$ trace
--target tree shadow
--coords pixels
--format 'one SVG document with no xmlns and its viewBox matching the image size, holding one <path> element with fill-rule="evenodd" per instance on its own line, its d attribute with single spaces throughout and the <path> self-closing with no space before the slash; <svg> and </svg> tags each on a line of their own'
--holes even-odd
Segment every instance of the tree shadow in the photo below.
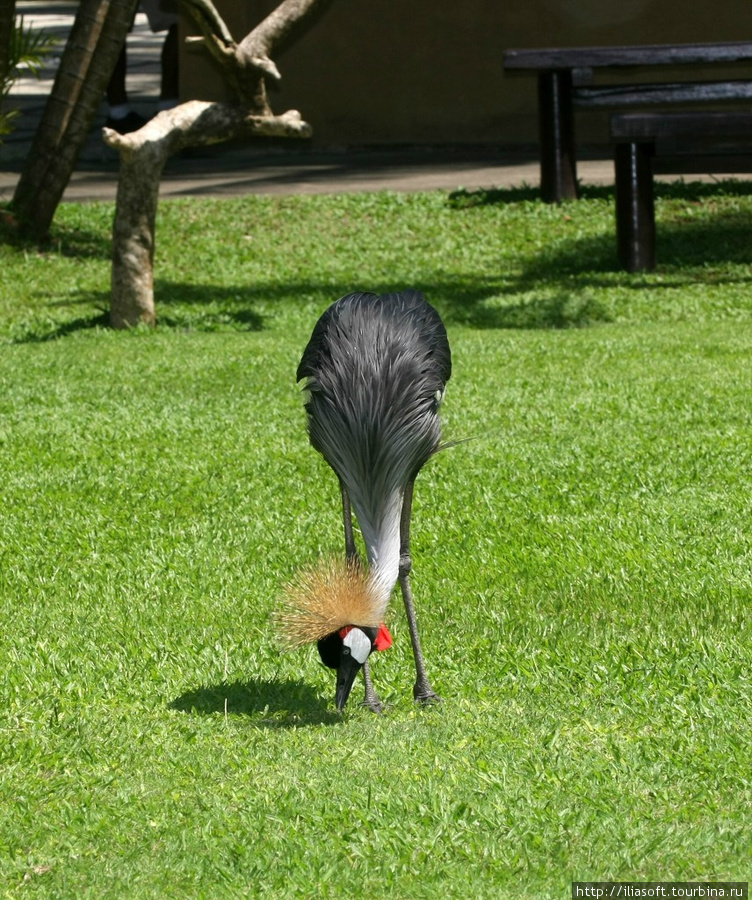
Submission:
<svg viewBox="0 0 752 900">
<path fill-rule="evenodd" d="M 111 258 L 112 248 L 111 235 L 102 231 L 93 231 L 55 222 L 51 233 L 45 240 L 38 242 L 23 236 L 12 210 L 0 204 L 0 243 L 41 256 L 53 254 L 68 258 L 81 259 L 89 259 L 93 258 L 107 260 Z"/>
<path fill-rule="evenodd" d="M 654 186 L 654 198 L 659 199 L 677 199 L 690 201 L 721 196 L 752 196 L 752 180 L 730 179 L 707 182 L 677 180 L 669 182 L 657 181 Z M 517 203 L 528 201 L 540 201 L 540 189 L 534 186 L 523 184 L 519 186 L 498 188 L 458 189 L 449 193 L 447 202 L 452 209 L 463 209 L 480 206 Z M 613 200 L 615 195 L 614 185 L 579 185 L 580 199 Z M 577 203 L 576 199 L 564 203 Z"/>
<path fill-rule="evenodd" d="M 628 273 L 619 265 L 616 242 L 616 227 L 604 233 L 583 238 L 574 238 L 559 242 L 528 258 L 517 278 L 516 290 L 537 283 L 563 282 L 574 278 L 576 284 L 643 286 L 653 277 L 668 275 L 683 284 L 707 280 L 710 268 L 728 265 L 748 266 L 752 261 L 752 245 L 749 238 L 752 227 L 752 217 L 746 212 L 711 213 L 705 218 L 689 219 L 681 213 L 668 209 L 659 214 L 656 224 L 656 246 L 657 268 L 656 273 Z M 718 273 L 720 279 L 738 281 L 738 275 Z"/>
<path fill-rule="evenodd" d="M 12 327 L 8 343 L 15 344 L 41 344 L 84 331 L 108 328 L 109 314 L 103 311 L 62 322 L 53 321 L 47 318 L 19 323 Z M 71 301 L 71 303 L 60 303 L 55 305 L 61 306 L 76 305 L 86 301 Z M 101 298 L 105 298 L 109 295 L 102 294 Z"/>
<path fill-rule="evenodd" d="M 655 273 L 628 273 L 621 268 L 617 253 L 615 221 L 614 228 L 597 235 L 559 240 L 530 255 L 514 272 L 505 272 L 500 264 L 498 277 L 488 276 L 483 279 L 458 278 L 423 287 L 448 321 L 482 329 L 554 329 L 581 327 L 611 320 L 612 315 L 606 305 L 598 300 L 596 292 L 607 289 L 660 292 L 697 283 L 730 284 L 750 283 L 750 276 L 725 268 L 734 265 L 746 267 L 752 264 L 752 247 L 749 240 L 752 223 L 748 212 L 725 209 L 717 214 L 711 209 L 694 219 L 690 211 L 703 200 L 721 196 L 752 196 L 752 181 L 725 181 L 716 183 L 661 183 L 656 186 L 656 197 L 685 202 L 658 210 L 656 252 L 659 265 Z M 449 197 L 450 207 L 460 210 L 498 203 L 540 202 L 537 188 L 526 187 L 454 192 Z M 590 186 L 582 190 L 583 197 L 613 200 L 613 186 Z"/>
<path fill-rule="evenodd" d="M 342 721 L 342 716 L 331 710 L 327 701 L 323 698 L 307 683 L 297 680 L 252 679 L 244 682 L 223 683 L 190 690 L 170 702 L 167 708 L 179 712 L 209 716 L 213 715 L 244 716 L 252 718 L 255 726 L 268 729 L 278 729 L 317 725 L 333 725 Z"/>
<path fill-rule="evenodd" d="M 458 306 L 445 318 L 454 324 L 463 324 L 479 329 L 522 330 L 551 330 L 588 327 L 597 323 L 608 322 L 613 319 L 604 306 L 592 297 L 584 297 L 575 291 L 561 289 L 553 296 L 540 297 L 500 306 L 485 306 L 482 301 Z M 510 288 L 491 292 L 486 299 L 495 299 L 504 294 L 516 294 L 516 290 Z"/>
<path fill-rule="evenodd" d="M 66 258 L 83 259 L 94 259 L 110 260 L 112 255 L 112 241 L 110 233 L 88 231 L 64 225 L 56 225 L 53 233 L 49 239 L 40 246 L 40 250 L 53 251 Z"/>
<path fill-rule="evenodd" d="M 264 317 L 251 306 L 259 296 L 260 291 L 251 289 L 246 285 L 217 286 L 188 284 L 157 279 L 155 283 L 155 302 L 158 326 L 177 329 L 184 328 L 205 331 L 213 331 L 228 327 L 240 331 L 261 331 L 264 326 Z"/>
<path fill-rule="evenodd" d="M 752 261 L 750 214 L 728 204 L 715 212 L 712 197 L 752 195 L 752 181 L 725 180 L 717 183 L 657 183 L 656 197 L 683 201 L 659 209 L 657 232 L 658 270 L 654 273 L 627 273 L 621 269 L 617 258 L 615 223 L 600 234 L 557 239 L 519 262 L 510 272 L 500 259 L 497 274 L 434 272 L 411 284 L 389 280 L 375 284 L 333 283 L 325 278 L 250 287 L 243 285 L 188 284 L 158 278 L 155 285 L 157 329 L 200 331 L 262 331 L 267 323 L 257 307 L 259 300 L 265 305 L 327 303 L 353 290 L 398 291 L 410 286 L 423 291 L 449 324 L 460 324 L 481 329 L 557 329 L 585 327 L 612 320 L 608 299 L 598 300 L 600 290 L 667 292 L 667 289 L 703 283 L 728 284 L 750 283 L 751 277 L 727 268 L 731 265 L 749 266 Z M 108 291 L 88 291 L 63 300 L 50 296 L 49 308 L 90 307 L 70 311 L 71 321 L 57 322 L 47 314 L 13 327 L 12 343 L 38 343 L 107 326 Z M 448 196 L 448 204 L 459 211 L 479 204 L 540 202 L 538 188 L 526 187 L 454 192 Z M 613 200 L 613 186 L 585 186 L 582 197 Z M 77 245 L 81 253 L 100 252 L 95 236 L 82 237 Z"/>
<path fill-rule="evenodd" d="M 259 332 L 264 326 L 264 317 L 252 308 L 253 301 L 258 295 L 258 291 L 252 293 L 247 286 L 222 286 L 186 284 L 157 280 L 155 284 L 155 301 L 157 316 L 157 329 L 188 330 L 207 332 L 226 330 Z M 110 292 L 106 291 L 81 291 L 74 296 L 61 300 L 57 297 L 46 304 L 47 309 L 63 309 L 73 307 L 88 306 L 96 309 L 89 315 L 83 315 L 67 321 L 60 322 L 49 316 L 41 316 L 34 320 L 16 325 L 9 341 L 14 344 L 42 343 L 65 337 L 75 333 L 109 327 Z"/>
</svg>

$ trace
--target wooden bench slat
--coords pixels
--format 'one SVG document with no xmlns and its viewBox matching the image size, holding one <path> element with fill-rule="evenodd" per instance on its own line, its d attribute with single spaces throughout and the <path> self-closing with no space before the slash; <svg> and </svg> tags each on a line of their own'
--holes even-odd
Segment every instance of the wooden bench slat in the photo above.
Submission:
<svg viewBox="0 0 752 900">
<path fill-rule="evenodd" d="M 752 80 L 736 80 L 734 81 L 722 81 L 632 84 L 628 85 L 605 85 L 594 87 L 578 87 L 573 90 L 573 101 L 576 106 L 586 108 L 603 108 L 619 106 L 678 103 L 711 102 L 752 99 Z"/>
<path fill-rule="evenodd" d="M 658 138 L 675 136 L 708 137 L 752 134 L 752 107 L 748 112 L 696 111 L 653 113 L 622 113 L 612 115 L 610 121 L 610 132 L 613 140 L 654 140 Z"/>
<path fill-rule="evenodd" d="M 572 69 L 598 67 L 641 66 L 656 66 L 748 61 L 752 59 L 752 42 L 741 41 L 718 44 L 704 43 L 673 45 L 647 45 L 627 47 L 582 47 L 560 48 L 515 48 L 506 50 L 503 54 L 503 65 L 506 70 Z"/>
</svg>

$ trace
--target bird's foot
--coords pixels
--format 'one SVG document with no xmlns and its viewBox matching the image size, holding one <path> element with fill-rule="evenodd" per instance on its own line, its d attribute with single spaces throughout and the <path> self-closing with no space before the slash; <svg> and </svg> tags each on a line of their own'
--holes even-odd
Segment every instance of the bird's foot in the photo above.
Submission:
<svg viewBox="0 0 752 900">
<path fill-rule="evenodd" d="M 383 714 L 385 708 L 378 696 L 371 680 L 370 673 L 366 676 L 365 694 L 361 706 L 379 715 Z"/>
<path fill-rule="evenodd" d="M 384 714 L 385 707 L 381 702 L 377 696 L 370 698 L 365 698 L 361 703 L 361 707 L 371 710 L 374 713 L 380 715 Z"/>
<path fill-rule="evenodd" d="M 414 701 L 422 704 L 423 705 L 431 705 L 441 703 L 443 698 L 436 694 L 428 684 L 424 684 L 416 683 L 413 690 Z"/>
</svg>

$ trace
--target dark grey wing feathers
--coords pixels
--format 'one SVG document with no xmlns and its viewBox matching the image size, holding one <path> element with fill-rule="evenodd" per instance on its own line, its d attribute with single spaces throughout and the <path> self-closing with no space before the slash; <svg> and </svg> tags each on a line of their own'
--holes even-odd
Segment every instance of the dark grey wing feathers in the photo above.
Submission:
<svg viewBox="0 0 752 900">
<path fill-rule="evenodd" d="M 327 337 L 329 329 L 338 319 L 342 315 L 342 311 L 354 303 L 362 302 L 363 298 L 376 299 L 377 295 L 370 293 L 355 292 L 341 298 L 329 307 L 321 316 L 315 326 L 308 344 L 305 349 L 297 370 L 296 380 L 299 381 L 306 377 L 313 377 L 318 369 L 323 354 L 328 354 Z"/>
<path fill-rule="evenodd" d="M 356 508 L 368 513 L 373 521 L 379 520 L 383 505 L 395 490 L 402 489 L 439 447 L 441 431 L 437 405 L 451 372 L 451 357 L 446 331 L 438 314 L 417 291 L 381 295 L 356 293 L 343 297 L 326 310 L 318 322 L 298 368 L 298 379 L 307 378 L 308 397 L 306 405 L 311 443 L 321 453 L 347 487 Z"/>
<path fill-rule="evenodd" d="M 315 327 L 298 366 L 296 380 L 299 381 L 306 377 L 315 377 L 321 365 L 331 353 L 328 339 L 330 330 L 334 327 L 346 333 L 356 331 L 352 326 L 352 319 L 366 307 L 377 308 L 380 315 L 375 317 L 368 316 L 368 321 L 388 323 L 399 333 L 401 320 L 410 323 L 422 337 L 427 363 L 441 383 L 441 390 L 451 376 L 451 354 L 445 328 L 437 311 L 426 301 L 421 292 L 414 290 L 408 290 L 403 292 L 379 295 L 367 292 L 354 292 L 339 299 L 322 314 Z"/>
</svg>

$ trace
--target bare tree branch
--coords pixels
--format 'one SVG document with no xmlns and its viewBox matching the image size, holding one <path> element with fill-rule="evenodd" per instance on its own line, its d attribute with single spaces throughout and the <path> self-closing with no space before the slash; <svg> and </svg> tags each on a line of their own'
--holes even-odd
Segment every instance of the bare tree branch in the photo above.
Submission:
<svg viewBox="0 0 752 900">
<path fill-rule="evenodd" d="M 243 56 L 249 58 L 267 58 L 275 51 L 280 52 L 296 40 L 319 20 L 335 0 L 284 0 L 268 16 L 241 41 L 239 50 Z"/>
<path fill-rule="evenodd" d="M 210 0 L 181 0 L 181 11 L 188 13 L 204 34 L 211 34 L 221 39 L 228 45 L 235 46 L 235 42 L 224 21 Z"/>
<path fill-rule="evenodd" d="M 181 7 L 200 31 L 202 36 L 198 41 L 194 40 L 192 44 L 201 44 L 211 55 L 219 65 L 223 73 L 224 78 L 236 101 L 251 106 L 258 114 L 272 114 L 267 101 L 263 77 L 279 75 L 272 62 L 273 71 L 270 71 L 268 65 L 255 65 L 253 61 L 245 58 L 240 54 L 239 49 L 224 21 L 210 0 L 181 0 Z"/>
<path fill-rule="evenodd" d="M 160 179 L 166 159 L 182 148 L 219 142 L 242 135 L 259 135 L 279 137 L 309 137 L 311 129 L 296 110 L 274 117 L 267 101 L 265 79 L 279 80 L 281 76 L 270 56 L 272 50 L 296 38 L 328 9 L 333 0 L 286 0 L 239 44 L 235 42 L 211 0 L 181 0 L 182 7 L 201 31 L 201 42 L 219 64 L 237 102 L 233 104 L 190 102 L 159 114 L 138 131 L 123 135 L 105 127 L 103 134 L 104 142 L 120 152 L 121 164 L 113 237 L 111 324 L 119 328 L 143 323 L 154 324 L 153 262 L 155 229 Z"/>
<path fill-rule="evenodd" d="M 166 159 L 183 148 L 217 143 L 241 136 L 295 137 L 300 138 L 310 137 L 312 130 L 309 124 L 303 121 L 298 111 L 292 110 L 278 116 L 258 116 L 239 106 L 215 102 L 190 101 L 160 113 L 135 132 L 121 134 L 109 128 L 103 128 L 103 138 L 106 144 L 118 150 L 123 158 L 129 159 L 141 153 L 155 154 Z"/>
<path fill-rule="evenodd" d="M 203 34 L 202 43 L 220 65 L 237 100 L 254 105 L 259 113 L 270 112 L 262 79 L 280 82 L 281 75 L 270 54 L 277 49 L 282 49 L 296 39 L 316 22 L 335 0 L 285 0 L 237 45 L 211 0 L 181 0 L 182 7 Z"/>
</svg>

